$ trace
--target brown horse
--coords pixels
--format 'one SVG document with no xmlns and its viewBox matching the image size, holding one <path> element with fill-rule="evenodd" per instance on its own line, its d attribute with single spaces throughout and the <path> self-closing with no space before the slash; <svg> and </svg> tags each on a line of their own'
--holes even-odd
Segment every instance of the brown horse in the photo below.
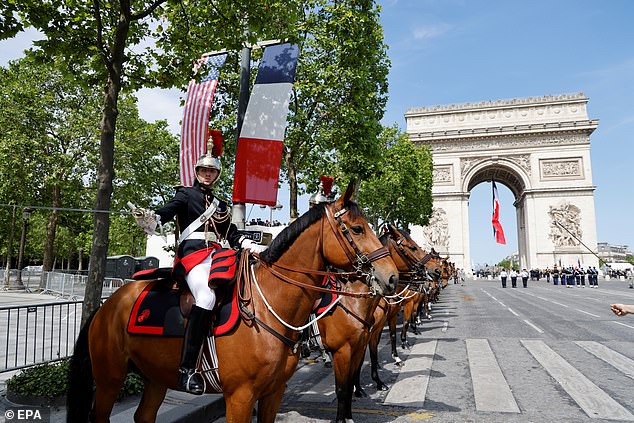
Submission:
<svg viewBox="0 0 634 423">
<path fill-rule="evenodd" d="M 426 275 L 430 274 L 436 279 L 440 273 L 440 260 L 437 255 L 426 252 L 404 231 L 399 231 L 393 227 L 388 227 L 388 232 L 380 237 L 381 242 L 387 246 L 398 269 L 400 276 L 407 280 L 426 282 Z M 370 354 L 371 366 L 371 376 L 377 386 L 377 390 L 387 390 L 388 386 L 381 380 L 378 374 L 378 346 L 383 328 L 388 321 L 389 323 L 391 348 L 393 357 L 398 365 L 402 364 L 396 348 L 396 326 L 398 314 L 403 307 L 402 303 L 411 301 L 411 307 L 408 307 L 408 315 L 403 317 L 404 324 L 410 319 L 414 306 L 413 298 L 420 293 L 411 291 L 402 281 L 397 288 L 396 296 L 381 299 L 374 313 L 374 321 L 368 346 Z M 355 396 L 366 396 L 358 379 L 355 383 Z M 398 296 L 404 301 L 398 301 Z"/>
<path fill-rule="evenodd" d="M 398 280 L 398 273 L 389 255 L 362 216 L 358 205 L 351 201 L 352 183 L 342 197 L 332 204 L 315 206 L 278 235 L 268 249 L 260 255 L 261 261 L 250 268 L 254 277 L 245 282 L 245 291 L 253 293 L 247 304 L 249 319 L 242 318 L 230 335 L 217 338 L 218 373 L 226 405 L 227 422 L 250 422 L 254 404 L 258 401 L 258 422 L 273 422 L 288 380 L 296 367 L 299 357 L 297 327 L 306 322 L 315 301 L 322 294 L 314 288 L 321 284 L 327 266 L 348 270 L 356 269 L 369 275 L 367 279 L 375 285 L 378 293 L 392 291 Z M 176 387 L 182 339 L 127 334 L 126 329 L 133 303 L 149 282 L 144 281 L 131 283 L 117 290 L 89 320 L 79 335 L 72 362 L 67 408 L 68 422 L 85 422 L 90 414 L 97 423 L 108 421 L 113 405 L 129 369 L 137 370 L 145 379 L 144 392 L 134 417 L 136 422 L 154 422 L 167 389 Z M 93 381 L 96 386 L 93 408 L 91 412 Z"/>
<path fill-rule="evenodd" d="M 348 419 L 352 421 L 352 397 L 355 384 L 359 379 L 359 374 L 363 361 L 373 325 L 374 319 L 374 311 L 381 297 L 376 295 L 359 298 L 347 296 L 342 297 L 334 308 L 332 313 L 318 320 L 318 327 L 324 347 L 333 354 L 333 366 L 335 377 L 335 387 L 337 399 L 337 411 L 336 422 L 344 422 Z M 368 293 L 368 288 L 362 283 L 358 281 L 346 285 L 348 290 L 359 294 Z"/>
</svg>

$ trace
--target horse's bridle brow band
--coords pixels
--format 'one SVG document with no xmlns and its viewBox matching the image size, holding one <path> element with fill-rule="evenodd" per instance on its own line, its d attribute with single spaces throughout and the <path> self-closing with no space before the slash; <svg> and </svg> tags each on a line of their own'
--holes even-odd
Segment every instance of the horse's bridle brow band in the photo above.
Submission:
<svg viewBox="0 0 634 423">
<path fill-rule="evenodd" d="M 349 230 L 341 218 L 348 210 L 346 207 L 334 213 L 334 217 L 328 206 L 326 206 L 325 211 L 326 217 L 339 243 L 349 259 L 352 265 L 358 268 L 370 265 L 371 267 L 371 263 L 380 259 L 391 255 L 388 249 L 383 246 L 367 255 L 360 250 L 352 237 Z M 339 225 L 341 232 L 338 229 L 335 223 L 335 219 Z M 349 250 L 348 246 L 354 250 L 354 253 Z"/>
</svg>

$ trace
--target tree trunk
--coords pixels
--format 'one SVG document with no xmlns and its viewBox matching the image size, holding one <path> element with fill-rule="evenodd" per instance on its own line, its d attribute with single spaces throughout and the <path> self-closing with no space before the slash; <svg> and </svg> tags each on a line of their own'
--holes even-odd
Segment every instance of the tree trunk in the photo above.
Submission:
<svg viewBox="0 0 634 423">
<path fill-rule="evenodd" d="M 124 54 L 125 44 L 129 28 L 129 23 L 122 12 L 116 33 L 114 45 L 111 50 L 113 59 L 109 62 L 109 75 L 105 90 L 103 113 L 100 130 L 100 159 L 97 177 L 97 194 L 93 209 L 110 211 L 111 198 L 113 187 L 112 183 L 114 174 L 114 148 L 115 130 L 118 113 L 117 105 L 121 86 L 122 67 L 125 59 Z M 108 248 L 110 220 L 109 213 L 96 211 L 94 215 L 94 227 L 88 271 L 88 277 L 82 311 L 82 327 L 93 312 L 100 307 Z"/>
<path fill-rule="evenodd" d="M 299 217 L 298 206 L 297 204 L 298 196 L 297 173 L 292 160 L 292 154 L 289 150 L 285 154 L 285 159 L 287 167 L 288 172 L 289 194 L 289 216 L 290 220 L 289 223 L 293 221 Z"/>
<path fill-rule="evenodd" d="M 43 260 L 43 265 L 39 287 L 42 289 L 46 289 L 46 274 L 52 270 L 54 251 L 54 245 L 56 234 L 56 227 L 59 216 L 59 210 L 53 210 L 49 216 L 47 226 L 46 244 L 45 244 Z M 59 208 L 61 203 L 60 195 L 60 186 L 54 185 L 52 192 L 52 206 L 55 208 Z"/>
</svg>

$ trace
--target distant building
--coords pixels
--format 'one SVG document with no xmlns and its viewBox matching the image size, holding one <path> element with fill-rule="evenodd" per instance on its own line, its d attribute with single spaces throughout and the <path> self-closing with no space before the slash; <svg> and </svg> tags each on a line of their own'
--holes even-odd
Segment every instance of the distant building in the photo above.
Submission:
<svg viewBox="0 0 634 423">
<path fill-rule="evenodd" d="M 612 245 L 605 242 L 597 242 L 598 252 L 598 256 L 604 261 L 608 263 L 622 263 L 627 261 L 625 257 L 633 255 L 628 245 Z"/>
</svg>

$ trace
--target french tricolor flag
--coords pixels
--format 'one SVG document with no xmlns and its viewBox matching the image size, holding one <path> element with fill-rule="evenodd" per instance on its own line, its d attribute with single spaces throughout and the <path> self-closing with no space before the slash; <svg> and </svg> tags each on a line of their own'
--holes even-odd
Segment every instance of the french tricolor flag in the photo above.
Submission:
<svg viewBox="0 0 634 423">
<path fill-rule="evenodd" d="M 499 221 L 499 216 L 500 208 L 499 201 L 498 192 L 496 184 L 494 180 L 492 180 L 493 198 L 493 211 L 492 222 L 495 239 L 497 243 L 502 244 L 506 244 L 505 238 L 501 223 Z"/>
<path fill-rule="evenodd" d="M 299 49 L 297 45 L 286 43 L 265 48 L 247 108 L 237 147 L 233 195 L 233 203 L 250 203 L 274 206 L 277 201 L 277 191 L 282 152 L 292 86 L 294 81 Z"/>
</svg>

